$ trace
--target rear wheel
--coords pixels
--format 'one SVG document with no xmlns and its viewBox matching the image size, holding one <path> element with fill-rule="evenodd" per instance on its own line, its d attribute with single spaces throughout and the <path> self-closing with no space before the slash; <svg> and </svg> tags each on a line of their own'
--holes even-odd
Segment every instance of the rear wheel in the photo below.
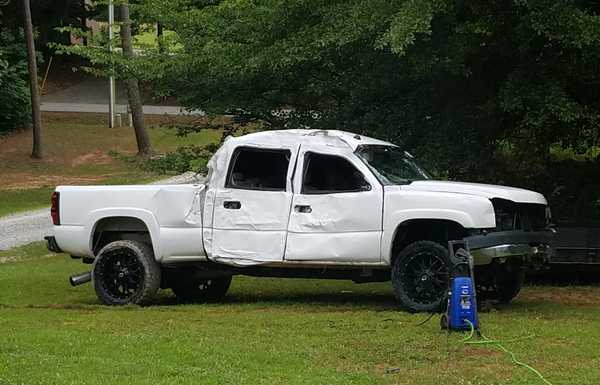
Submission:
<svg viewBox="0 0 600 385">
<path fill-rule="evenodd" d="M 213 302 L 222 299 L 226 294 L 230 286 L 232 278 L 231 276 L 226 276 L 207 279 L 189 278 L 183 279 L 173 284 L 172 289 L 179 301 L 186 303 L 205 302 Z"/>
<path fill-rule="evenodd" d="M 435 242 L 429 241 L 417 241 L 404 248 L 397 256 L 392 267 L 392 282 L 394 293 L 403 309 L 413 312 L 437 312 L 443 308 L 446 295 L 448 282 L 449 258 L 447 249 Z"/>
<path fill-rule="evenodd" d="M 108 244 L 100 251 L 95 261 L 92 275 L 93 283 L 96 293 L 101 302 L 107 305 L 142 304 L 148 304 L 153 298 L 160 287 L 161 277 L 161 270 L 150 247 L 144 243 L 128 240 L 120 240 Z"/>
</svg>

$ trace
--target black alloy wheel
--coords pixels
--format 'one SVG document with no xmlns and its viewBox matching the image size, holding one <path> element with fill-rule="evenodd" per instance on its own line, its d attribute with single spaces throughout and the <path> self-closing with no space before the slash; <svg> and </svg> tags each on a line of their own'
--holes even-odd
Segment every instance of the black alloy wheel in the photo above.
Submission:
<svg viewBox="0 0 600 385">
<path fill-rule="evenodd" d="M 95 263 L 93 273 L 94 286 L 98 297 L 105 305 L 121 305 L 129 303 L 140 304 L 148 303 L 155 294 L 160 285 L 160 268 L 154 259 L 154 256 L 150 247 L 140 242 L 132 241 L 115 241 L 105 246 L 100 252 Z"/>
<path fill-rule="evenodd" d="M 438 243 L 430 241 L 418 241 L 407 246 L 397 255 L 392 268 L 392 280 L 394 292 L 402 307 L 412 312 L 432 312 L 439 311 L 443 308 L 448 288 L 449 266 L 449 260 L 448 251 Z"/>
</svg>

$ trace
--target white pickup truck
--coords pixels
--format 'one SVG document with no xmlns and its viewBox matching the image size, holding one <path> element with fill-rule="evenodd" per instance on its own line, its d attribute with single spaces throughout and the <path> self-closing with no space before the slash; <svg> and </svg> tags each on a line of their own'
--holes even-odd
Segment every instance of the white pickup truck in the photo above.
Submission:
<svg viewBox="0 0 600 385">
<path fill-rule="evenodd" d="M 410 311 L 435 311 L 443 305 L 450 265 L 449 242 L 458 240 L 474 257 L 478 285 L 505 301 L 511 300 L 520 290 L 524 269 L 533 262 L 546 260 L 552 235 L 546 199 L 541 194 L 523 189 L 491 185 L 431 180 L 429 175 L 408 152 L 390 143 L 346 132 L 327 130 L 286 130 L 261 132 L 228 139 L 209 162 L 207 178 L 203 184 L 118 186 L 58 186 L 53 195 L 52 215 L 54 235 L 46 238 L 52 251 L 62 251 L 93 265 L 92 271 L 70 277 L 73 285 L 91 281 L 101 302 L 112 305 L 150 302 L 159 288 L 171 288 L 181 301 L 215 301 L 226 294 L 233 275 L 349 279 L 359 283 L 391 280 L 394 293 L 402 307 Z"/>
</svg>

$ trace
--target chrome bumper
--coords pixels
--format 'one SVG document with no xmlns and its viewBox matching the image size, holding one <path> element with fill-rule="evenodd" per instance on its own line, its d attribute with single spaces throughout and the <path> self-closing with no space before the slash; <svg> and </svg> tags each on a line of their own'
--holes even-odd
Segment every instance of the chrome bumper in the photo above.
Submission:
<svg viewBox="0 0 600 385">
<path fill-rule="evenodd" d="M 496 258 L 508 258 L 517 256 L 524 257 L 530 257 L 541 258 L 541 262 L 550 262 L 549 250 L 550 252 L 550 246 L 544 245 L 533 246 L 525 244 L 506 244 L 504 245 L 500 245 L 479 249 L 471 250 L 471 254 L 473 255 L 475 264 L 479 265 L 491 263 Z"/>
<path fill-rule="evenodd" d="M 550 230 L 537 232 L 512 231 L 498 232 L 468 237 L 464 239 L 465 243 L 474 259 L 475 265 L 483 265 L 491 263 L 495 259 L 503 259 L 517 257 L 523 257 L 527 259 L 535 259 L 542 263 L 546 263 L 550 261 L 552 240 L 554 236 L 554 232 Z"/>
</svg>

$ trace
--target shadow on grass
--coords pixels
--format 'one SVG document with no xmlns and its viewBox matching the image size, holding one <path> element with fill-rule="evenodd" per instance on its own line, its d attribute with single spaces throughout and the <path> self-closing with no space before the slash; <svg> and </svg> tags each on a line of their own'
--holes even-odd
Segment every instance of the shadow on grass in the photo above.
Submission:
<svg viewBox="0 0 600 385">
<path fill-rule="evenodd" d="M 381 293 L 331 292 L 312 293 L 308 292 L 304 293 L 299 292 L 293 293 L 277 293 L 276 292 L 255 294 L 249 293 L 235 293 L 229 294 L 221 300 L 216 302 L 209 302 L 203 304 L 214 306 L 222 305 L 235 306 L 256 305 L 262 307 L 276 307 L 304 306 L 308 305 L 317 308 L 327 307 L 343 310 L 351 308 L 378 311 L 399 310 L 398 305 L 393 296 L 389 294 Z M 188 303 L 181 303 L 174 295 L 163 295 L 156 300 L 152 305 L 161 306 L 188 305 Z"/>
<path fill-rule="evenodd" d="M 289 293 L 262 293 L 254 295 L 250 293 L 235 293 L 229 294 L 220 301 L 188 303 L 180 302 L 169 290 L 163 290 L 157 298 L 149 305 L 140 307 L 136 305 L 112 306 L 102 305 L 96 298 L 90 297 L 82 298 L 74 303 L 56 304 L 4 305 L 0 304 L 0 308 L 5 307 L 16 308 L 49 309 L 94 311 L 100 309 L 138 310 L 142 308 L 154 308 L 167 307 L 172 310 L 195 305 L 215 307 L 222 306 L 230 306 L 234 307 L 252 305 L 256 307 L 268 307 L 277 308 L 301 306 L 312 306 L 319 310 L 324 307 L 342 310 L 355 309 L 375 311 L 387 311 L 400 310 L 392 294 L 380 293 L 332 292 L 328 293 L 301 292 Z"/>
<path fill-rule="evenodd" d="M 536 285 L 558 285 L 562 286 L 575 285 L 600 285 L 600 265 L 596 265 L 590 264 L 586 265 L 582 264 L 566 264 L 564 265 L 554 264 L 547 270 L 528 274 L 526 281 Z"/>
</svg>

